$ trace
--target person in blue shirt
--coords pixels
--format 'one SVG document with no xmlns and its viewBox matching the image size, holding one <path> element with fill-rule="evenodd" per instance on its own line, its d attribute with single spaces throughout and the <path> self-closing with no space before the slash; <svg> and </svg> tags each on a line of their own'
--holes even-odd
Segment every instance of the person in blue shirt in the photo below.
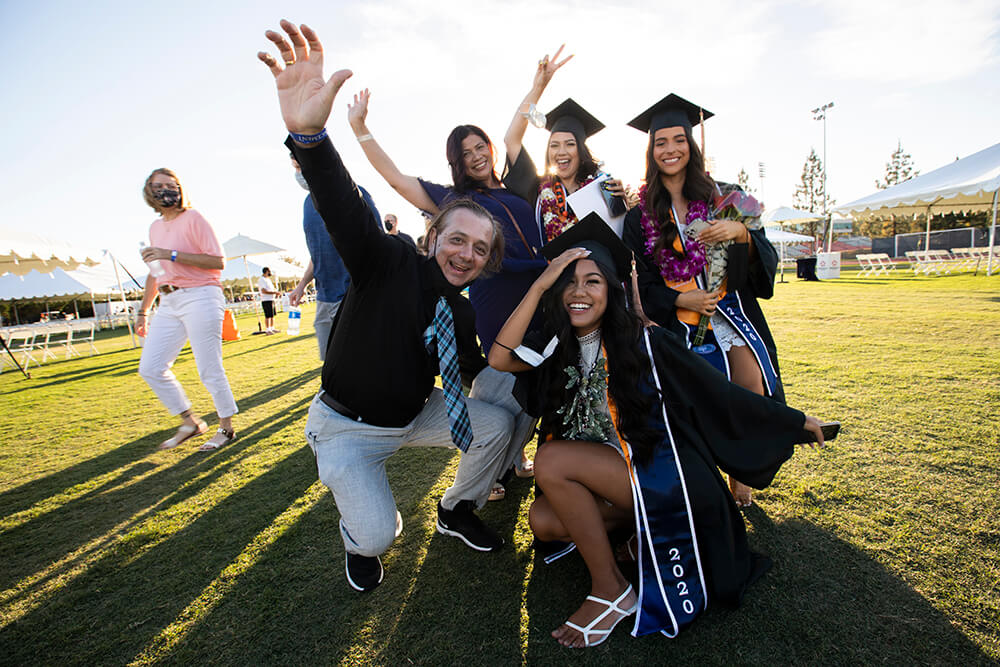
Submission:
<svg viewBox="0 0 1000 667">
<path fill-rule="evenodd" d="M 317 302 L 314 324 L 319 351 L 320 360 L 324 362 L 331 331 L 341 302 L 350 282 L 350 277 L 339 254 L 333 244 L 321 217 L 314 207 L 311 196 L 307 195 L 303 204 L 303 228 L 310 257 L 310 261 L 302 278 L 289 295 L 289 303 L 296 307 L 302 300 L 306 288 L 315 278 Z M 297 161 L 290 157 L 296 180 L 303 189 L 309 190 Z M 362 196 L 377 220 L 381 217 L 370 195 L 364 188 L 359 186 Z"/>
</svg>

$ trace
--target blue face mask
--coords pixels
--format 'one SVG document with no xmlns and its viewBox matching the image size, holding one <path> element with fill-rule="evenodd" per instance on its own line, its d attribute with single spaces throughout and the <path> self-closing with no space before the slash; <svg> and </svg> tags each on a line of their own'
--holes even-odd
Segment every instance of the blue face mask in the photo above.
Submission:
<svg viewBox="0 0 1000 667">
<path fill-rule="evenodd" d="M 179 191 L 164 189 L 153 192 L 153 197 L 161 207 L 167 209 L 176 207 L 181 202 L 181 195 Z"/>
<path fill-rule="evenodd" d="M 296 181 L 303 189 L 308 191 L 309 187 L 301 171 L 295 171 L 295 177 Z"/>
</svg>

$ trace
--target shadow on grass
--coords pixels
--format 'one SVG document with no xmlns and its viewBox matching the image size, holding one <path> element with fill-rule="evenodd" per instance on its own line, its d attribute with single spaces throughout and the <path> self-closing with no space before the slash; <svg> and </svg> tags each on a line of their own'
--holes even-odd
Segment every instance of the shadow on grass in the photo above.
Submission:
<svg viewBox="0 0 1000 667">
<path fill-rule="evenodd" d="M 785 664 L 995 664 L 975 643 L 951 625 L 949 618 L 876 560 L 827 531 L 798 519 L 775 525 L 757 506 L 747 516 L 753 527 L 751 547 L 770 554 L 776 566 L 748 591 L 740 609 L 713 607 L 674 641 L 660 635 L 631 638 L 632 619 L 625 621 L 605 644 L 583 652 L 560 648 L 549 634 L 577 609 L 589 591 L 589 575 L 577 552 L 549 566 L 537 558 L 527 597 L 527 611 L 531 621 L 525 664 L 554 664 L 572 659 L 575 664 L 610 664 L 617 662 L 636 664 Z"/>
<path fill-rule="evenodd" d="M 5 517 L 27 509 L 47 499 L 58 495 L 73 487 L 128 466 L 155 452 L 155 446 L 174 432 L 172 428 L 144 436 L 100 455 L 4 492 L 0 496 L 0 506 Z M 263 434 L 274 433 L 290 421 L 290 412 L 284 412 L 280 415 L 271 414 L 250 426 L 236 424 L 240 438 L 231 446 L 210 454 L 196 453 L 156 475 L 156 480 L 142 482 L 162 498 L 162 488 L 175 489 L 192 474 L 197 474 L 198 460 L 210 460 L 212 465 L 217 465 L 220 458 L 228 458 L 263 439 Z M 245 411 L 282 397 L 317 378 L 320 369 L 307 371 L 249 396 L 239 398 L 238 403 Z M 57 521 L 58 526 L 48 526 L 55 516 L 67 512 L 74 514 L 78 501 L 94 496 L 96 492 L 90 491 L 81 498 L 62 506 L 57 510 L 45 513 L 5 533 L 5 538 L 0 548 L 0 557 L 16 540 L 11 536 L 17 531 L 32 531 L 32 524 L 38 524 L 40 530 L 55 530 L 57 535 L 68 527 Z M 310 397 L 291 406 L 296 420 L 304 415 Z M 8 567 L 0 576 L 0 584 L 9 583 L 8 576 L 12 576 Z M 123 513 L 114 513 L 117 518 L 109 518 L 112 526 L 129 515 Z M 161 488 L 158 482 L 160 478 L 169 480 L 168 484 Z M 207 417 L 212 421 L 216 416 L 211 412 Z M 273 423 L 272 429 L 262 427 Z M 95 528 L 96 534 L 100 535 L 100 528 Z M 264 428 L 258 435 L 253 433 Z M 58 545 L 63 540 L 54 540 Z"/>
<path fill-rule="evenodd" d="M 14 601 L 32 594 L 41 585 L 68 572 L 90 554 L 67 559 L 68 555 L 89 544 L 103 542 L 102 537 L 113 531 L 112 538 L 129 532 L 158 512 L 184 502 L 209 487 L 234 469 L 244 459 L 248 449 L 259 444 L 304 416 L 311 398 L 305 398 L 287 409 L 280 418 L 269 416 L 245 428 L 241 437 L 232 445 L 209 454 L 192 451 L 183 459 L 133 483 L 127 483 L 157 466 L 152 463 L 138 463 L 111 480 L 75 499 L 4 532 L 0 553 L 0 561 L 6 564 L 0 576 L 0 590 L 12 588 L 24 577 L 29 577 L 40 569 L 63 561 L 10 599 Z M 148 535 L 148 539 L 159 538 L 155 531 Z"/>
<path fill-rule="evenodd" d="M 428 492 L 450 460 L 450 450 L 407 450 L 398 457 L 410 460 L 390 465 L 390 475 L 405 522 L 404 533 L 387 555 L 387 582 L 372 595 L 358 595 L 347 586 L 343 572 L 343 551 L 337 526 L 339 517 L 329 491 L 322 489 L 318 501 L 288 525 L 280 526 L 283 531 L 234 582 L 219 574 L 236 562 L 255 539 L 275 528 L 275 520 L 302 499 L 316 481 L 315 462 L 309 448 L 301 448 L 223 499 L 188 525 L 143 551 L 144 540 L 126 538 L 84 573 L 57 591 L 46 602 L 0 632 L 0 644 L 10 647 L 5 660 L 23 665 L 37 657 L 36 638 L 46 636 L 48 662 L 129 663 L 165 639 L 162 632 L 186 612 L 200 616 L 184 638 L 155 658 L 176 662 L 253 663 L 300 662 L 309 657 L 323 664 L 358 640 L 355 635 L 368 623 L 393 622 L 378 609 L 406 604 L 406 592 L 427 540 Z M 221 581 L 233 584 L 221 599 L 204 596 L 206 588 Z M 188 609 L 195 600 L 213 609 Z"/>
<path fill-rule="evenodd" d="M 37 390 L 52 386 L 80 380 L 99 375 L 119 376 L 125 373 L 136 373 L 138 366 L 138 358 L 132 359 L 120 359 L 104 365 L 95 367 L 91 366 L 52 374 L 46 373 L 48 366 L 36 367 L 29 369 L 33 376 L 31 380 L 24 383 L 20 386 L 5 393 L 15 393 L 30 390 Z M 104 353 L 110 355 L 118 354 L 118 352 Z M 77 360 L 62 360 L 66 362 L 72 362 Z"/>
<path fill-rule="evenodd" d="M 291 343 L 299 342 L 300 336 L 286 336 L 280 340 L 241 351 L 225 355 L 225 359 L 232 359 L 247 354 L 253 353 L 277 346 L 285 345 Z"/>
<path fill-rule="evenodd" d="M 158 465 L 151 462 L 135 462 L 154 452 L 153 448 L 169 430 L 140 439 L 55 474 L 0 494 L 0 505 L 9 516 L 66 491 L 72 487 L 122 469 L 120 473 L 73 499 L 5 531 L 0 546 L 0 560 L 5 566 L 0 573 L 0 590 L 15 587 L 22 579 L 51 566 L 44 576 L 33 581 L 13 599 L 31 595 L 40 585 L 70 570 L 103 542 L 102 536 L 114 529 L 116 535 L 126 532 L 155 512 L 191 497 L 212 484 L 240 463 L 250 447 L 264 443 L 276 433 L 304 418 L 312 397 L 308 396 L 284 409 L 280 415 L 269 414 L 253 424 L 240 426 L 240 437 L 230 446 L 212 453 L 192 451 L 183 459 L 152 474 L 146 474 Z M 286 394 L 316 376 L 317 371 L 308 371 L 243 400 L 244 407 L 260 405 Z M 83 554 L 70 555 L 88 545 Z"/>
</svg>

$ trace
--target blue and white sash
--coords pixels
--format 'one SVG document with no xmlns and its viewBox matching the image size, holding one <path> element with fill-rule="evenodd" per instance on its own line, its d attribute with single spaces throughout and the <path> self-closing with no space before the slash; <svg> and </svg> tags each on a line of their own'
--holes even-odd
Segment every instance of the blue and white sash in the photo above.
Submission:
<svg viewBox="0 0 1000 667">
<path fill-rule="evenodd" d="M 707 607 L 707 589 L 699 553 L 692 511 L 683 472 L 665 408 L 661 399 L 658 414 L 652 415 L 654 428 L 662 429 L 664 439 L 671 447 L 659 446 L 648 466 L 635 466 L 631 448 L 626 442 L 621 443 L 628 457 L 639 551 L 639 608 L 632 634 L 638 636 L 659 631 L 672 639 Z M 651 348 L 648 331 L 644 331 L 645 343 L 652 369 L 652 377 L 658 392 L 663 394 Z"/>
<path fill-rule="evenodd" d="M 761 371 L 764 382 L 766 395 L 773 396 L 777 385 L 777 373 L 763 340 L 749 319 L 745 314 L 739 294 L 734 291 L 726 294 L 717 304 L 717 310 L 734 328 L 747 344 L 754 356 Z M 731 379 L 731 373 L 726 355 L 721 351 L 712 330 L 708 331 L 702 345 L 694 346 L 692 342 L 698 326 L 680 322 L 687 332 L 686 340 L 689 348 Z"/>
</svg>

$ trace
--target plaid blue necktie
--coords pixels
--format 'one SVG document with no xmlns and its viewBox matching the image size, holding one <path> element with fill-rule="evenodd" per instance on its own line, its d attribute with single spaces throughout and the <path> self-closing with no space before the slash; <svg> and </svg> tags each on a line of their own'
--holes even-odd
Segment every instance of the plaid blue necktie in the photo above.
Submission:
<svg viewBox="0 0 1000 667">
<path fill-rule="evenodd" d="M 473 436 L 471 424 L 462 389 L 458 363 L 452 311 L 445 298 L 441 296 L 437 302 L 434 320 L 427 328 L 424 334 L 425 345 L 431 350 L 432 343 L 436 341 L 443 392 L 450 424 L 452 442 L 463 452 L 467 451 L 472 442 Z"/>
</svg>

